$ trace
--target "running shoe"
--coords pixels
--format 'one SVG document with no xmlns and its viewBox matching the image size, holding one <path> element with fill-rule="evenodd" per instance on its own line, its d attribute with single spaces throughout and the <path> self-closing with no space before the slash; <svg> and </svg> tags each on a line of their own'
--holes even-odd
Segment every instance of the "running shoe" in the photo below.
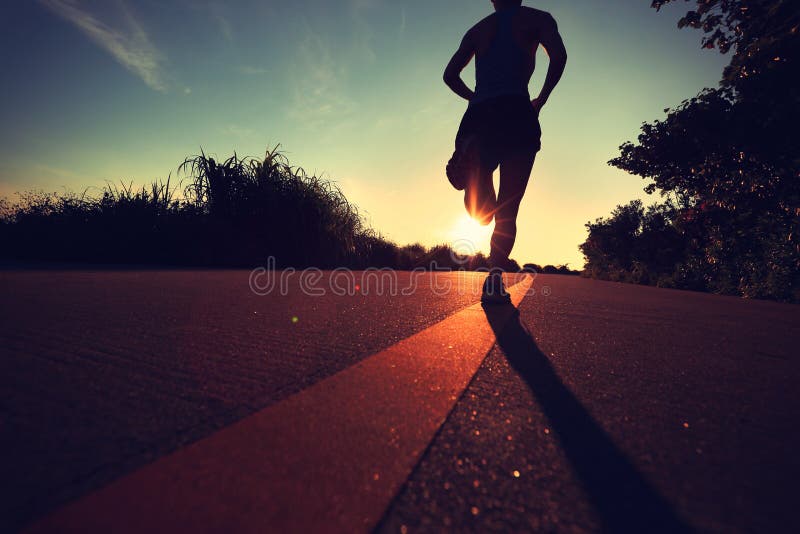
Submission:
<svg viewBox="0 0 800 534">
<path fill-rule="evenodd" d="M 501 272 L 491 272 L 487 277 L 484 283 L 481 300 L 482 304 L 511 304 L 511 298 L 504 285 Z"/>
</svg>

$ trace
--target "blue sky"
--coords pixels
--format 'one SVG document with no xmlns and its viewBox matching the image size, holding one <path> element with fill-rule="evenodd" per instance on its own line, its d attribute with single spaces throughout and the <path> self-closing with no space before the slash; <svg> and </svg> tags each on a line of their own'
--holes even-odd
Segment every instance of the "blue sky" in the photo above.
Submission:
<svg viewBox="0 0 800 534">
<path fill-rule="evenodd" d="M 461 238 L 462 198 L 447 185 L 443 172 L 465 104 L 441 83 L 442 70 L 467 28 L 492 11 L 489 0 L 354 0 L 236 1 L 19 0 L 6 4 L 0 27 L 0 60 L 4 88 L 0 108 L 0 196 L 31 189 L 80 191 L 108 180 L 143 183 L 172 174 L 184 157 L 203 150 L 220 155 L 260 155 L 266 146 L 280 143 L 294 163 L 334 179 L 380 232 L 399 243 L 420 242 L 429 245 Z M 584 224 L 632 198 L 645 198 L 642 180 L 606 166 L 622 142 L 636 137 L 641 123 L 663 117 L 663 110 L 718 82 L 727 57 L 699 49 L 699 33 L 675 28 L 685 3 L 656 13 L 648 0 L 544 0 L 525 4 L 549 11 L 556 17 L 570 56 L 564 79 L 541 114 L 543 144 L 520 215 L 518 244 L 512 256 L 523 262 L 583 264 L 577 246 L 585 239 Z M 534 94 L 543 81 L 548 62 L 542 53 L 531 89 Z M 464 79 L 473 78 L 471 65 Z"/>
</svg>

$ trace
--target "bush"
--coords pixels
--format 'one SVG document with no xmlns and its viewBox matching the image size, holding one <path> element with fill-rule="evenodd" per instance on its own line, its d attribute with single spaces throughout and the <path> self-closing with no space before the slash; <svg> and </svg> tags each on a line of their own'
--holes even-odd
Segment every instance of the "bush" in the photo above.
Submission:
<svg viewBox="0 0 800 534">
<path fill-rule="evenodd" d="M 178 169 L 187 185 L 182 189 L 170 181 L 153 183 L 149 188 L 136 189 L 130 184 L 108 184 L 98 195 L 34 192 L 22 194 L 16 205 L 0 199 L 0 257 L 7 260 L 30 261 L 68 261 L 113 264 L 143 264 L 242 267 L 264 265 L 269 256 L 275 256 L 278 266 L 331 268 L 335 267 L 412 269 L 433 267 L 463 270 L 488 269 L 488 259 L 481 254 L 463 258 L 446 245 L 439 245 L 429 250 L 418 244 L 401 247 L 385 239 L 365 224 L 358 211 L 332 182 L 306 173 L 301 167 L 293 167 L 277 148 L 267 151 L 263 159 L 231 157 L 221 162 L 203 153 L 185 160 Z"/>
<path fill-rule="evenodd" d="M 705 203 L 686 205 L 680 208 L 671 203 L 658 204 L 645 210 L 639 200 L 616 208 L 610 217 L 586 224 L 590 235 L 580 247 L 586 259 L 585 275 L 594 278 L 683 289 L 707 291 L 722 294 L 796 302 L 800 293 L 800 256 L 789 235 L 792 225 L 769 213 L 757 214 L 747 210 L 727 209 Z"/>
</svg>

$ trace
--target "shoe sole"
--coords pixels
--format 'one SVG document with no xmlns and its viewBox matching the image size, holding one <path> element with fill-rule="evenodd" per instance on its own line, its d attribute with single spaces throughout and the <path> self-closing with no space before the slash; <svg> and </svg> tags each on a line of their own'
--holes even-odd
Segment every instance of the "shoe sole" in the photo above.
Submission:
<svg viewBox="0 0 800 534">
<path fill-rule="evenodd" d="M 510 296 L 487 296 L 485 295 L 481 297 L 481 303 L 484 304 L 494 305 L 511 304 L 511 300 Z"/>
</svg>

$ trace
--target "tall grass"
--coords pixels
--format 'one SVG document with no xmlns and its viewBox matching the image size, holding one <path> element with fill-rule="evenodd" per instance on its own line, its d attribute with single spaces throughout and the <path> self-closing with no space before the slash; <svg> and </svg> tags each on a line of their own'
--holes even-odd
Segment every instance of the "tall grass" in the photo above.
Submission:
<svg viewBox="0 0 800 534">
<path fill-rule="evenodd" d="M 366 225 L 356 206 L 349 202 L 335 183 L 292 165 L 277 146 L 267 150 L 263 159 L 233 156 L 220 161 L 204 152 L 186 159 L 178 168 L 180 183 L 175 184 L 171 177 L 139 189 L 128 183 L 109 183 L 96 194 L 25 192 L 16 203 L 0 202 L 0 258 L 16 260 L 215 266 L 262 266 L 269 256 L 274 256 L 280 266 L 333 268 L 342 266 L 354 268 L 387 267 L 406 269 L 437 267 L 476 269 L 488 266 L 483 256 L 460 259 L 445 245 L 427 249 L 419 245 L 400 247 L 385 239 Z"/>
<path fill-rule="evenodd" d="M 81 195 L 70 192 L 57 193 L 29 192 L 21 194 L 18 203 L 6 203 L 7 209 L 2 212 L 3 223 L 0 227 L 0 244 L 5 259 L 144 263 L 167 260 L 169 256 L 168 246 L 164 241 L 164 233 L 177 217 L 183 216 L 181 203 L 174 199 L 175 190 L 168 181 L 153 183 L 150 188 L 134 189 L 131 184 L 107 184 L 97 196 L 85 191 Z"/>
<path fill-rule="evenodd" d="M 203 153 L 185 160 L 178 170 L 188 176 L 189 182 L 185 189 L 185 201 L 213 221 L 215 227 L 227 235 L 225 255 L 229 257 L 247 253 L 247 247 L 253 252 L 261 251 L 259 260 L 264 258 L 263 251 L 278 251 L 285 262 L 295 265 L 333 266 L 351 262 L 359 255 L 358 244 L 360 239 L 371 237 L 371 232 L 365 227 L 356 207 L 349 202 L 335 184 L 291 165 L 286 157 L 276 148 L 267 151 L 263 159 L 240 158 L 236 154 L 221 163 Z"/>
</svg>

